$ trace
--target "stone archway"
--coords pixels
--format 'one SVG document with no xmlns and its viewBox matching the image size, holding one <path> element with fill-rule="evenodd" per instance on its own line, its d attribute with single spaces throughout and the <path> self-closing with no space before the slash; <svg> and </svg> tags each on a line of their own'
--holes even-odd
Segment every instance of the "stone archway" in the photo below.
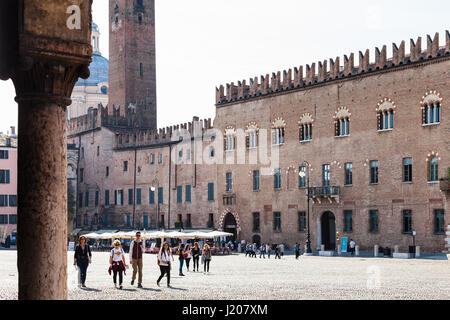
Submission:
<svg viewBox="0 0 450 320">
<path fill-rule="evenodd" d="M 324 245 L 326 251 L 332 251 L 336 250 L 336 226 L 335 215 L 330 211 L 324 211 L 318 219 L 318 242 L 319 246 Z"/>
<path fill-rule="evenodd" d="M 233 241 L 238 239 L 239 238 L 239 234 L 241 230 L 239 215 L 234 211 L 230 209 L 225 209 L 219 218 L 219 222 L 218 229 L 225 232 L 229 232 L 234 234 L 234 236 L 232 236 L 233 240 Z"/>
</svg>

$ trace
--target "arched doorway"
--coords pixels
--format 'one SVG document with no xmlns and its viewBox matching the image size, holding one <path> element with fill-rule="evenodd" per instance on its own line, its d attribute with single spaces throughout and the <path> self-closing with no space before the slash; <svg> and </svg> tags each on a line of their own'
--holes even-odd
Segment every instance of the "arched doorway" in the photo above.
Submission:
<svg viewBox="0 0 450 320">
<path fill-rule="evenodd" d="M 321 244 L 325 246 L 325 250 L 333 250 L 333 252 L 336 248 L 336 227 L 335 216 L 332 212 L 328 211 L 323 213 L 321 219 L 320 218 L 321 230 Z"/>
<path fill-rule="evenodd" d="M 237 223 L 235 218 L 233 214 L 228 212 L 224 219 L 223 228 L 224 231 L 233 234 L 233 236 L 227 237 L 227 241 L 231 240 L 233 243 L 236 239 L 237 237 Z"/>
<path fill-rule="evenodd" d="M 256 243 L 257 247 L 259 248 L 261 245 L 261 237 L 258 235 L 254 235 L 252 239 L 252 243 Z"/>
</svg>

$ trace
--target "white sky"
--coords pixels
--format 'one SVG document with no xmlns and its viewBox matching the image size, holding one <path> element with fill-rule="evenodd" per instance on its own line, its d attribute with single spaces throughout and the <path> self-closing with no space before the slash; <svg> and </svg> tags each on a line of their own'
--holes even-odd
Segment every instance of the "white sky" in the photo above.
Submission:
<svg viewBox="0 0 450 320">
<path fill-rule="evenodd" d="M 193 116 L 215 118 L 215 87 L 220 85 L 261 75 L 312 63 L 354 52 L 356 65 L 359 61 L 357 55 L 359 51 L 371 50 L 371 61 L 373 61 L 375 47 L 388 46 L 388 57 L 392 56 L 392 41 L 398 44 L 406 39 L 406 52 L 409 53 L 409 39 L 422 36 L 422 47 L 426 49 L 426 35 L 440 32 L 440 45 L 445 44 L 445 30 L 449 29 L 450 1 L 446 0 L 377 0 L 317 0 L 313 1 L 291 0 L 156 0 L 157 95 L 158 111 L 158 126 L 162 127 L 191 121 Z M 0 131 L 6 132 L 12 124 L 17 127 L 17 105 L 14 101 L 15 91 L 11 81 L 0 81 L 0 98 L 3 106 L 0 121 Z M 108 58 L 108 0 L 93 0 L 93 19 L 99 26 L 101 34 L 100 51 Z"/>
</svg>

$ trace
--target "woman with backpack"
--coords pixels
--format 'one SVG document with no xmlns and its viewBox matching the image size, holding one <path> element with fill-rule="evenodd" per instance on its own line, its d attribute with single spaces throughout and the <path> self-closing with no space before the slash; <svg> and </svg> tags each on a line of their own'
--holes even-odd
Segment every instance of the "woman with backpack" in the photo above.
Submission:
<svg viewBox="0 0 450 320">
<path fill-rule="evenodd" d="M 157 262 L 160 268 L 161 274 L 157 281 L 157 285 L 160 286 L 160 282 L 166 273 L 167 275 L 167 287 L 171 288 L 170 283 L 170 277 L 171 263 L 170 259 L 172 258 L 172 261 L 174 261 L 171 250 L 170 251 L 169 244 L 165 241 L 158 254 L 157 261 L 159 262 Z"/>
<path fill-rule="evenodd" d="M 123 272 L 125 272 L 127 266 L 125 260 L 125 253 L 123 249 L 121 247 L 121 243 L 118 239 L 113 242 L 114 248 L 111 250 L 110 255 L 110 267 L 109 272 L 113 271 L 113 279 L 114 285 L 117 289 L 117 274 L 119 274 L 119 289 L 122 289 L 123 277 Z"/>
</svg>

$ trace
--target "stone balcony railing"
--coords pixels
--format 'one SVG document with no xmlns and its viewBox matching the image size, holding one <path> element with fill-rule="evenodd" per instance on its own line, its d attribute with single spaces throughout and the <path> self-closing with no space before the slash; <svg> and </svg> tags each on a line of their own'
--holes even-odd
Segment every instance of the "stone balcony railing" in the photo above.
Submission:
<svg viewBox="0 0 450 320">
<path fill-rule="evenodd" d="M 336 186 L 324 186 L 320 187 L 313 187 L 309 188 L 310 197 L 312 198 L 314 203 L 322 203 L 322 201 L 328 201 L 332 204 L 334 200 L 337 203 L 339 203 L 340 189 L 340 187 Z"/>
<path fill-rule="evenodd" d="M 226 193 L 227 194 L 223 194 L 223 205 L 228 206 L 235 205 L 236 203 L 236 194 Z"/>
</svg>

